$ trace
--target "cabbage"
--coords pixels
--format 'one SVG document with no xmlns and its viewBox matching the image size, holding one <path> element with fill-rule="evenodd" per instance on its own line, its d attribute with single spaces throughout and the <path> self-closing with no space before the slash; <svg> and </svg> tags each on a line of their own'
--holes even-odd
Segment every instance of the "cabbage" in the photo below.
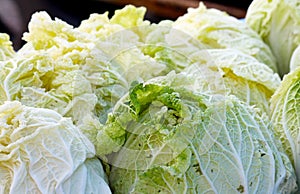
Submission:
<svg viewBox="0 0 300 194">
<path fill-rule="evenodd" d="M 300 108 L 299 110 L 300 100 L 299 93 L 300 87 L 300 69 L 298 66 L 295 70 L 284 76 L 283 80 L 280 86 L 276 91 L 274 95 L 271 99 L 271 105 L 272 121 L 274 125 L 275 132 L 277 136 L 282 142 L 285 150 L 293 164 L 295 168 L 299 183 L 300 177 L 300 160 L 299 153 L 300 147 L 299 143 L 300 125 Z"/>
<path fill-rule="evenodd" d="M 231 48 L 239 50 L 245 53 L 254 57 L 259 61 L 267 65 L 275 72 L 277 72 L 277 67 L 276 60 L 272 53 L 270 49 L 261 39 L 259 35 L 246 24 L 238 19 L 228 15 L 227 13 L 216 9 L 207 9 L 202 2 L 200 3 L 198 8 L 189 8 L 186 14 L 177 18 L 173 25 L 175 29 L 181 30 L 194 38 L 198 40 L 209 48 Z"/>
<path fill-rule="evenodd" d="M 278 71 L 282 76 L 290 71 L 289 66 L 291 57 L 293 52 L 300 43 L 300 11 L 299 2 L 296 0 L 254 0 L 250 5 L 247 11 L 246 18 L 246 23 L 261 36 L 265 43 L 269 45 L 272 51 L 278 62 Z"/>
<path fill-rule="evenodd" d="M 24 34 L 24 38 L 28 43 L 18 51 L 18 56 L 11 61 L 5 63 L 6 67 L 13 62 L 13 67 L 3 81 L 3 89 L 2 101 L 9 100 L 17 100 L 27 106 L 47 108 L 55 110 L 64 116 L 71 117 L 74 122 L 96 147 L 97 155 L 105 161 L 105 155 L 118 150 L 118 146 L 114 145 L 123 142 L 123 132 L 116 129 L 109 131 L 105 125 L 107 116 L 115 104 L 129 89 L 131 83 L 137 80 L 142 82 L 158 76 L 165 75 L 171 71 L 179 72 L 186 71 L 200 83 L 207 83 L 207 79 L 202 79 L 194 69 L 199 67 L 194 64 L 207 65 L 208 61 L 213 63 L 212 70 L 223 76 L 221 80 L 226 83 L 224 87 L 216 87 L 212 90 L 208 88 L 194 90 L 208 91 L 220 94 L 231 93 L 251 105 L 258 106 L 263 112 L 268 112 L 268 100 L 278 85 L 280 80 L 267 65 L 261 63 L 252 57 L 233 49 L 206 49 L 206 46 L 186 33 L 172 27 L 173 21 L 163 21 L 158 24 L 150 24 L 142 19 L 146 9 L 127 6 L 123 10 L 118 10 L 112 18 L 108 18 L 107 13 L 101 14 L 93 14 L 76 28 L 58 19 L 52 20 L 46 12 L 39 12 L 34 14 L 29 24 L 29 32 Z M 123 20 L 124 14 L 132 15 L 127 20 Z M 213 78 L 210 82 L 215 82 L 217 78 Z"/>
<path fill-rule="evenodd" d="M 114 13 L 109 19 L 108 12 L 101 14 L 93 13 L 77 27 L 71 25 L 57 18 L 52 19 L 47 12 L 41 11 L 33 14 L 28 26 L 28 31 L 22 36 L 26 43 L 20 50 L 14 53 L 9 37 L 5 34 L 0 34 L 0 128 L 1 132 L 0 151 L 1 193 L 111 193 L 111 188 L 114 193 L 266 193 L 291 193 L 297 191 L 297 164 L 289 137 L 284 141 L 279 141 L 283 138 L 282 116 L 280 112 L 286 107 L 272 106 L 272 115 L 270 115 L 270 99 L 274 93 L 273 104 L 279 99 L 280 78 L 277 73 L 276 60 L 270 49 L 261 39 L 258 34 L 243 23 L 223 12 L 213 9 L 207 9 L 201 2 L 198 8 L 188 10 L 188 13 L 174 21 L 164 20 L 156 24 L 144 19 L 146 8 L 128 5 Z M 298 54 L 295 50 L 291 64 L 297 73 Z"/>
<path fill-rule="evenodd" d="M 19 101 L 6 101 L 0 108 L 0 132 L 1 130 L 0 143 L 1 150 L 0 159 L 0 174 L 1 178 L 0 193 L 7 193 L 94 193 L 111 193 L 110 189 L 107 183 L 107 178 L 103 170 L 101 163 L 95 156 L 95 150 L 91 143 L 72 122 L 70 118 L 65 118 L 53 110 L 38 108 L 34 108 L 22 105 Z"/>
<path fill-rule="evenodd" d="M 204 193 L 208 192 L 219 193 L 290 193 L 296 191 L 297 187 L 294 170 L 279 141 L 274 138 L 268 117 L 259 115 L 254 108 L 247 105 L 233 96 L 215 95 L 210 95 L 194 92 L 183 83 L 177 85 L 167 77 L 160 77 L 145 83 L 137 83 L 116 105 L 106 125 L 108 129 L 123 131 L 124 145 L 116 143 L 120 148 L 118 152 L 107 155 L 108 163 L 112 166 L 109 175 L 110 184 L 114 193 Z"/>
<path fill-rule="evenodd" d="M 179 47 L 174 50 L 168 49 L 166 47 L 155 53 L 164 52 L 169 54 L 160 59 L 168 60 L 173 62 L 177 68 L 172 73 L 168 74 L 164 81 L 173 86 L 177 86 L 188 87 L 191 93 L 199 92 L 211 95 L 211 94 L 222 95 L 234 95 L 241 100 L 248 104 L 257 108 L 260 113 L 269 115 L 270 110 L 269 105 L 269 100 L 280 83 L 280 79 L 278 75 L 272 71 L 269 67 L 262 63 L 258 62 L 255 58 L 233 49 L 209 49 L 205 50 L 195 49 L 191 49 L 192 47 Z M 108 117 L 107 124 L 100 128 L 97 135 L 97 143 L 96 147 L 98 151 L 97 153 L 102 157 L 107 154 L 118 151 L 125 140 L 124 131 L 114 122 L 114 118 Z M 175 63 L 181 64 L 179 63 L 185 59 L 187 68 L 181 67 Z M 180 55 L 178 56 L 182 55 L 181 61 L 169 56 Z M 190 51 L 189 55 L 185 52 L 184 48 L 190 48 Z M 156 80 L 161 81 L 159 78 L 150 81 L 152 82 Z M 178 75 L 175 74 L 176 70 L 179 71 Z M 188 58 L 183 57 L 188 55 Z M 107 149 L 100 149 L 104 147 Z M 106 160 L 104 156 L 103 160 Z"/>
</svg>

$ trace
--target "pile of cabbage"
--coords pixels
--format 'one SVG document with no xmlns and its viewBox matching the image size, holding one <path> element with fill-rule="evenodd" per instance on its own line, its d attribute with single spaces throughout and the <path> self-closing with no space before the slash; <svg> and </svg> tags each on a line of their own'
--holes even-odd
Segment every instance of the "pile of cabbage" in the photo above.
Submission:
<svg viewBox="0 0 300 194">
<path fill-rule="evenodd" d="M 300 179 L 300 69 L 298 59 L 298 29 L 300 25 L 297 2 L 254 0 L 248 10 L 245 22 L 216 9 L 209 9 L 201 2 L 197 8 L 188 8 L 187 13 L 173 21 L 165 20 L 158 23 L 152 23 L 144 18 L 147 8 L 128 5 L 108 17 L 108 12 L 101 14 L 95 13 L 75 27 L 42 11 L 33 14 L 23 38 L 26 43 L 17 52 L 13 49 L 9 35 L 0 32 L 0 193 L 184 193 L 297 193 Z M 278 8 L 290 14 L 286 17 L 278 16 Z"/>
</svg>

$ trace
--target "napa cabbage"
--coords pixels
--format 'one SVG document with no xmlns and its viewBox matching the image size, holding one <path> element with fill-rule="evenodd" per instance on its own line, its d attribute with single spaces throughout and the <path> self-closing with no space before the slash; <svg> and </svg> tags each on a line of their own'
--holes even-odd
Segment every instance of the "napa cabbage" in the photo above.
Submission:
<svg viewBox="0 0 300 194">
<path fill-rule="evenodd" d="M 218 193 L 290 193 L 297 191 L 296 177 L 292 164 L 283 149 L 280 142 L 274 137 L 273 128 L 268 117 L 258 113 L 256 109 L 250 106 L 231 95 L 212 95 L 195 92 L 187 87 L 188 80 L 183 79 L 175 85 L 169 84 L 170 77 L 160 77 L 145 83 L 138 83 L 132 87 L 128 94 L 117 103 L 107 123 L 107 128 L 122 130 L 125 141 L 118 151 L 107 156 L 107 162 L 112 166 L 108 174 L 111 187 L 114 193 L 203 193 L 207 192 Z"/>
<path fill-rule="evenodd" d="M 95 150 L 92 144 L 72 122 L 70 118 L 63 117 L 54 110 L 39 108 L 28 107 L 16 101 L 7 101 L 0 106 L 0 129 L 1 133 L 0 138 L 0 175 L 1 179 L 0 192 L 5 193 L 91 193 L 111 193 L 101 162 L 95 156 Z"/>
</svg>

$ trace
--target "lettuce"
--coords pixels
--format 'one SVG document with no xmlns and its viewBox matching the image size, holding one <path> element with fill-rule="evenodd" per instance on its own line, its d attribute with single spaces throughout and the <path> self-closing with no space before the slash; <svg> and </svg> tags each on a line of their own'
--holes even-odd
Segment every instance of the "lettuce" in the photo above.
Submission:
<svg viewBox="0 0 300 194">
<path fill-rule="evenodd" d="M 254 0 L 250 5 L 247 11 L 246 18 L 246 23 L 261 36 L 265 43 L 269 45 L 276 58 L 278 62 L 278 73 L 282 76 L 289 72 L 290 59 L 293 52 L 300 43 L 300 11 L 299 4 L 297 0 L 273 0 L 269 1 L 265 0 Z"/>
<path fill-rule="evenodd" d="M 1 150 L 0 159 L 0 172 L 1 180 L 0 191 L 4 193 L 21 193 L 25 192 L 32 193 L 88 193 L 92 192 L 101 193 L 111 193 L 110 189 L 107 183 L 107 178 L 103 170 L 101 163 L 95 156 L 95 150 L 91 143 L 72 122 L 70 118 L 65 118 L 53 110 L 23 106 L 20 102 L 14 101 L 6 101 L 0 108 L 0 132 L 1 130 L 0 143 Z"/>
</svg>

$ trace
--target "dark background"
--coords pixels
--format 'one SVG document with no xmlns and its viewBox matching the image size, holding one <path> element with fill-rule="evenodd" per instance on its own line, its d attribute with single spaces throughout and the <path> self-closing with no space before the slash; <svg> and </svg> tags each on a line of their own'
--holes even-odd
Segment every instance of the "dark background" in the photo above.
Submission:
<svg viewBox="0 0 300 194">
<path fill-rule="evenodd" d="M 122 0 L 0 0 L 0 32 L 8 33 L 9 34 L 15 50 L 18 50 L 24 43 L 21 38 L 23 33 L 27 30 L 28 23 L 33 13 L 37 11 L 47 11 L 50 16 L 59 18 L 74 26 L 78 26 L 82 20 L 87 19 L 91 13 L 103 13 L 108 10 L 110 16 L 114 14 L 114 10 L 122 8 L 127 4 L 132 4 L 138 6 L 145 6 L 147 9 L 146 19 L 152 22 L 158 22 L 163 19 L 175 19 L 181 15 L 183 15 L 188 7 L 197 7 L 200 1 L 196 0 L 137 0 L 130 0 L 126 1 Z M 210 8 L 216 8 L 220 10 L 225 11 L 229 14 L 238 18 L 244 18 L 247 9 L 251 2 L 251 0 L 211 0 L 209 1 L 203 1 L 206 6 Z"/>
</svg>

